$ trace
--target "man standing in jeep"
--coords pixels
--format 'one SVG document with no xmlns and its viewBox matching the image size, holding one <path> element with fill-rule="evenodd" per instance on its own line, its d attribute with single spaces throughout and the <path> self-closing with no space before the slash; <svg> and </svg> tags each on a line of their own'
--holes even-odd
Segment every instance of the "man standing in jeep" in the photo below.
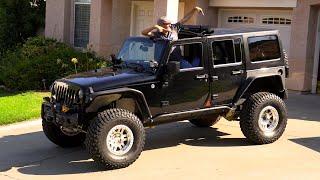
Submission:
<svg viewBox="0 0 320 180">
<path fill-rule="evenodd" d="M 171 20 L 164 16 L 158 19 L 157 24 L 152 27 L 146 28 L 146 29 L 142 31 L 142 36 L 143 35 L 157 39 L 167 40 L 171 41 L 178 40 L 178 33 L 181 25 L 182 25 L 192 18 L 196 13 L 201 13 L 204 17 L 204 13 L 201 7 L 196 7 L 191 11 L 182 19 L 175 24 L 172 24 Z M 171 58 L 169 59 L 174 59 L 179 62 L 180 62 L 182 69 L 190 67 L 192 67 L 192 65 L 183 59 L 181 53 L 181 49 L 175 47 L 171 53 Z"/>
<path fill-rule="evenodd" d="M 201 13 L 204 17 L 204 13 L 201 7 L 196 7 L 191 11 L 182 19 L 175 24 L 172 24 L 171 20 L 164 16 L 158 19 L 157 24 L 142 31 L 142 35 L 146 36 L 151 37 L 162 39 L 166 39 L 171 41 L 174 40 L 178 40 L 178 32 L 179 26 L 183 25 L 185 23 L 193 17 L 196 13 Z"/>
</svg>

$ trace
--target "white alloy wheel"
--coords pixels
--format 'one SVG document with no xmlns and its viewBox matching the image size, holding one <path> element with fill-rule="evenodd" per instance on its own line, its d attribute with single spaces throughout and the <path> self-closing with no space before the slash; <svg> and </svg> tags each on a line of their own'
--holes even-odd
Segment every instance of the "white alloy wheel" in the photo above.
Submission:
<svg viewBox="0 0 320 180">
<path fill-rule="evenodd" d="M 262 131 L 266 133 L 270 133 L 274 131 L 277 127 L 279 123 L 279 114 L 276 108 L 272 106 L 266 106 L 266 107 L 262 109 L 259 115 L 259 118 L 258 123 L 259 127 Z"/>
<path fill-rule="evenodd" d="M 132 147 L 134 143 L 134 138 L 132 130 L 129 127 L 125 125 L 118 125 L 114 127 L 108 132 L 106 140 L 106 144 L 109 151 L 113 154 L 119 156 L 121 156 L 129 152 Z"/>
</svg>

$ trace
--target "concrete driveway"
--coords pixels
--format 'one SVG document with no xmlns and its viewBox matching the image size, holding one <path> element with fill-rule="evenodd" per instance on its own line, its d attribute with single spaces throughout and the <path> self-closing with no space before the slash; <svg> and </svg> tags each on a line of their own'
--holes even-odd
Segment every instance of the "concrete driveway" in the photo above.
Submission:
<svg viewBox="0 0 320 180">
<path fill-rule="evenodd" d="M 241 133 L 238 122 L 221 121 L 213 128 L 201 129 L 194 127 L 189 122 L 181 122 L 160 126 L 156 128 L 147 130 L 147 141 L 145 150 L 137 161 L 131 166 L 124 169 L 109 171 L 105 171 L 91 160 L 83 147 L 72 149 L 62 149 L 49 142 L 41 130 L 41 125 L 39 121 L 35 121 L 17 125 L 0 128 L 0 179 L 118 179 L 206 179 L 283 179 L 320 179 L 320 96 L 291 94 L 287 104 L 289 111 L 289 120 L 287 129 L 283 137 L 274 144 L 258 146 L 249 144 Z"/>
</svg>

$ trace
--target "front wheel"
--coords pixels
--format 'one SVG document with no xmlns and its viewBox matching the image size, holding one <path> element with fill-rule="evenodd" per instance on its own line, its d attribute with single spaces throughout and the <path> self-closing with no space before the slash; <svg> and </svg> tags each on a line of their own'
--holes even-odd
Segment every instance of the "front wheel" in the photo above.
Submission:
<svg viewBox="0 0 320 180">
<path fill-rule="evenodd" d="M 287 123 L 287 112 L 285 104 L 282 99 L 274 94 L 266 92 L 260 92 L 250 96 L 244 105 L 240 117 L 240 126 L 243 133 L 250 141 L 256 144 L 266 144 L 273 143 L 281 137 L 285 130 Z"/>
<path fill-rule="evenodd" d="M 103 165 L 108 169 L 114 169 L 123 168 L 128 166 L 132 164 L 140 155 L 144 147 L 145 141 L 145 131 L 143 125 L 137 116 L 130 112 L 126 110 L 120 109 L 108 109 L 98 114 L 98 116 L 91 123 L 88 130 L 86 141 L 86 146 L 93 159 L 97 162 Z"/>
</svg>

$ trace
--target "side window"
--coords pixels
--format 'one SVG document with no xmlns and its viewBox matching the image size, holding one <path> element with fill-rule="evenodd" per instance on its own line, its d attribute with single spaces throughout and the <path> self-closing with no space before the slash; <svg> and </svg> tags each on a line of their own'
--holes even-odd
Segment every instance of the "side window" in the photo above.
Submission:
<svg viewBox="0 0 320 180">
<path fill-rule="evenodd" d="M 180 62 L 180 69 L 188 69 L 192 68 L 203 67 L 203 58 L 202 56 L 203 48 L 201 43 L 195 43 L 191 44 L 186 44 L 173 46 L 172 50 L 171 48 L 171 53 L 169 57 L 169 61 L 176 61 Z"/>
<path fill-rule="evenodd" d="M 249 36 L 248 41 L 250 54 L 250 58 L 252 62 L 256 62 L 270 60 L 279 59 L 281 56 L 278 38 L 276 35 L 270 35 L 266 36 L 250 37 Z"/>
<path fill-rule="evenodd" d="M 236 39 L 234 40 L 229 40 L 215 41 L 212 43 L 213 57 L 214 65 L 222 65 L 229 64 L 238 63 L 242 62 L 242 56 L 241 43 L 241 39 Z"/>
</svg>

